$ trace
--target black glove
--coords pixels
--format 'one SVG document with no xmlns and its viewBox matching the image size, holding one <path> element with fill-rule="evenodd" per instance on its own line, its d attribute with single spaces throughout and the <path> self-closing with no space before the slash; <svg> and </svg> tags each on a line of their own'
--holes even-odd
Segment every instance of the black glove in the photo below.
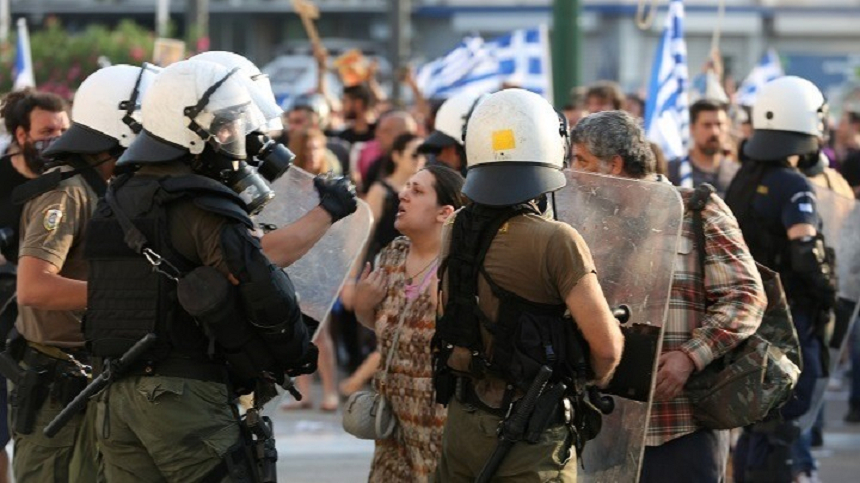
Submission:
<svg viewBox="0 0 860 483">
<path fill-rule="evenodd" d="M 347 178 L 343 177 L 338 177 L 334 178 L 323 175 L 319 175 L 314 178 L 314 185 L 320 197 L 320 205 L 332 218 L 332 224 L 351 214 L 357 209 L 357 200 L 355 190 Z"/>
<path fill-rule="evenodd" d="M 317 363 L 319 351 L 316 345 L 310 342 L 309 345 L 303 356 L 288 368 L 285 369 L 285 373 L 290 377 L 294 377 L 305 374 L 313 374 L 317 369 Z"/>
</svg>

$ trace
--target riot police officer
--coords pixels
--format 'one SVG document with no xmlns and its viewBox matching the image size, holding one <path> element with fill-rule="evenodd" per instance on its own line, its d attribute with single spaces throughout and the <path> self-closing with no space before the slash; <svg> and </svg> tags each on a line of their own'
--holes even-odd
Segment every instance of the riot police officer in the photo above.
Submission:
<svg viewBox="0 0 860 483">
<path fill-rule="evenodd" d="M 594 379 L 599 385 L 606 385 L 620 359 L 623 339 L 600 288 L 589 249 L 573 227 L 544 218 L 534 201 L 566 185 L 562 169 L 570 146 L 566 123 L 542 97 L 520 89 L 509 89 L 490 95 L 475 108 L 465 132 L 468 173 L 463 192 L 473 203 L 450 218 L 443 232 L 441 312 L 434 341 L 435 377 L 438 402 L 450 405 L 443 437 L 443 454 L 436 472 L 436 482 L 485 481 L 494 474 L 513 481 L 556 478 L 562 481 L 575 481 L 576 464 L 570 450 L 573 442 L 560 394 L 547 406 L 532 441 L 515 443 L 498 467 L 484 468 L 496 445 L 499 423 L 533 415 L 523 413 L 522 395 L 529 392 L 543 365 L 554 371 L 549 383 L 557 383 L 567 377 L 565 363 L 554 356 L 569 349 L 563 341 L 566 331 L 578 327 L 589 347 Z M 575 322 L 562 317 L 568 308 Z"/>
<path fill-rule="evenodd" d="M 90 238 L 87 224 L 112 172 L 115 161 L 136 135 L 140 127 L 135 119 L 138 103 L 155 72 L 146 68 L 119 65 L 102 69 L 89 76 L 81 85 L 75 97 L 72 127 L 53 142 L 42 154 L 58 165 L 41 176 L 16 188 L 12 198 L 24 204 L 21 226 L 18 290 L 19 315 L 2 366 L 14 384 L 9 400 L 15 449 L 13 467 L 16 481 L 95 481 L 97 474 L 96 438 L 93 432 L 94 405 L 76 417 L 52 439 L 43 435 L 42 429 L 87 383 L 86 366 L 90 363 L 80 329 L 82 314 L 86 306 L 87 268 L 84 258 L 84 242 Z"/>
<path fill-rule="evenodd" d="M 478 103 L 483 99 L 484 95 L 477 95 L 471 92 L 465 92 L 451 97 L 443 102 L 439 108 L 434 120 L 434 130 L 420 147 L 419 145 L 418 151 L 427 155 L 432 155 L 433 162 L 439 162 L 465 175 L 467 167 L 463 136 L 464 128 L 470 115 Z"/>
<path fill-rule="evenodd" d="M 253 102 L 260 110 L 267 122 L 246 136 L 247 162 L 256 164 L 256 168 L 269 182 L 273 182 L 287 171 L 295 155 L 282 144 L 270 138 L 267 133 L 283 129 L 281 118 L 283 112 L 276 102 L 268 77 L 260 71 L 258 67 L 245 57 L 229 51 L 208 51 L 195 56 L 190 60 L 201 60 L 217 63 L 229 69 L 238 68 L 241 75 L 247 80 L 246 85 Z M 314 185 L 319 195 L 325 202 L 307 213 L 293 223 L 267 232 L 260 240 L 266 254 L 279 267 L 289 266 L 300 258 L 318 242 L 332 224 L 355 211 L 357 205 L 354 190 L 346 178 L 335 178 L 322 175 L 316 177 Z"/>
<path fill-rule="evenodd" d="M 115 178 L 90 225 L 103 235 L 89 244 L 87 255 L 91 270 L 87 325 L 84 331 L 96 357 L 113 361 L 148 334 L 155 334 L 155 344 L 123 368 L 122 374 L 104 392 L 99 403 L 105 408 L 96 424 L 108 480 L 193 481 L 255 475 L 255 462 L 249 460 L 233 402 L 235 393 L 258 389 L 257 382 L 283 382 L 284 374 L 312 371 L 317 357 L 289 278 L 263 255 L 259 242 L 249 231 L 253 226 L 248 214 L 265 204 L 271 193 L 264 179 L 247 164 L 246 136 L 266 123 L 237 72 L 208 61 L 182 61 L 165 68 L 154 82 L 142 105 L 143 132 L 118 161 L 118 166 L 134 166 L 137 171 Z"/>
<path fill-rule="evenodd" d="M 753 110 L 753 134 L 744 147 L 744 153 L 750 160 L 745 162 L 727 191 L 726 202 L 736 215 L 753 257 L 760 263 L 780 273 L 802 348 L 803 368 L 793 398 L 780 410 L 785 422 L 773 421 L 746 429 L 738 445 L 735 460 L 735 481 L 789 481 L 796 476 L 810 477 L 816 469 L 807 442 L 800 437 L 797 421 L 810 407 L 815 380 L 822 376 L 822 330 L 835 301 L 836 292 L 833 262 L 825 246 L 813 188 L 809 180 L 796 167 L 807 159 L 818 160 L 827 107 L 822 93 L 811 82 L 798 77 L 788 76 L 767 83 L 757 97 Z"/>
</svg>

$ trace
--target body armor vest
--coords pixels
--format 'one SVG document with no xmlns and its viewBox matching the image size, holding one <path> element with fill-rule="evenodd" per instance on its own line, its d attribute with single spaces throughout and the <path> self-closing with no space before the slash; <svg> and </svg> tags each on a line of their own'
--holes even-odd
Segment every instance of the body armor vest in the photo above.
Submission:
<svg viewBox="0 0 860 483">
<path fill-rule="evenodd" d="M 118 178 L 109 188 L 124 213 L 146 238 L 148 248 L 163 258 L 162 266 L 154 266 L 148 258 L 132 249 L 120 221 L 107 201 L 102 199 L 89 226 L 90 236 L 85 247 L 85 256 L 89 263 L 88 304 L 84 333 L 94 355 L 100 357 L 119 357 L 138 340 L 148 333 L 155 333 L 159 339 L 144 359 L 155 361 L 171 358 L 204 361 L 212 357 L 210 343 L 201 326 L 178 304 L 177 285 L 163 270 L 176 268 L 170 276 L 177 277 L 197 267 L 172 248 L 167 213 L 170 204 L 183 200 L 191 200 L 200 208 L 252 226 L 240 198 L 229 190 L 213 180 L 195 175 L 166 178 L 127 175 Z"/>
<path fill-rule="evenodd" d="M 553 369 L 553 381 L 568 378 L 585 368 L 576 366 L 583 362 L 582 351 L 571 344 L 572 332 L 576 330 L 572 320 L 564 318 L 566 308 L 564 304 L 554 305 L 534 303 L 498 286 L 483 267 L 484 259 L 491 243 L 501 226 L 513 217 L 529 213 L 537 214 L 536 209 L 530 205 L 496 208 L 479 205 L 471 205 L 457 213 L 451 237 L 452 251 L 442 263 L 441 272 L 447 271 L 448 297 L 443 316 L 437 320 L 434 348 L 436 373 L 444 372 L 448 358 L 454 346 L 467 348 L 473 354 L 470 373 L 477 378 L 490 374 L 500 377 L 519 389 L 527 390 L 542 365 Z M 490 320 L 477 305 L 478 276 L 484 277 L 499 302 L 498 320 Z M 493 338 L 493 354 L 486 354 L 481 335 L 482 326 Z"/>
</svg>

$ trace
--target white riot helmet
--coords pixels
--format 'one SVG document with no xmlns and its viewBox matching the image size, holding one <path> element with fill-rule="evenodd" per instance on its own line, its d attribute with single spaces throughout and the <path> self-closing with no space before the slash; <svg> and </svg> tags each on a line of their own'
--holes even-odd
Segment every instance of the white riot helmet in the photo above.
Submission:
<svg viewBox="0 0 860 483">
<path fill-rule="evenodd" d="M 92 154 L 128 147 L 141 131 L 140 112 L 141 100 L 161 68 L 146 63 L 141 67 L 126 65 L 114 65 L 100 69 L 86 78 L 76 92 L 72 109 L 73 125 L 46 150 L 45 155 L 53 157 L 71 153 Z"/>
<path fill-rule="evenodd" d="M 268 131 L 283 130 L 283 124 L 281 118 L 282 110 L 277 102 L 267 75 L 262 73 L 255 64 L 243 56 L 229 51 L 208 51 L 193 56 L 189 60 L 203 60 L 219 64 L 229 69 L 239 68 L 241 73 L 246 76 L 253 82 L 253 86 L 248 88 L 253 101 L 266 118 L 267 123 L 264 129 Z"/>
<path fill-rule="evenodd" d="M 464 92 L 451 97 L 443 102 L 436 114 L 434 124 L 434 130 L 417 150 L 421 152 L 438 152 L 449 146 L 464 146 L 463 136 L 468 118 L 479 102 L 485 98 L 487 94 L 477 94 L 473 92 Z"/>
<path fill-rule="evenodd" d="M 507 89 L 487 96 L 474 110 L 468 121 L 465 138 L 468 172 L 463 190 L 466 196 L 477 203 L 494 206 L 507 206 L 532 200 L 543 194 L 557 190 L 565 186 L 566 180 L 562 171 L 569 146 L 569 135 L 565 121 L 546 100 L 534 93 L 521 89 Z"/>
<path fill-rule="evenodd" d="M 752 159 L 762 161 L 781 160 L 793 155 L 804 155 L 817 152 L 820 147 L 820 139 L 824 133 L 824 121 L 827 111 L 827 106 L 823 94 L 814 84 L 807 80 L 796 76 L 786 76 L 774 80 L 764 85 L 758 94 L 752 109 L 752 124 L 754 131 L 749 141 L 745 144 L 744 153 Z"/>
<path fill-rule="evenodd" d="M 219 155 L 238 160 L 246 158 L 245 136 L 265 125 L 265 118 L 253 102 L 247 88 L 251 81 L 237 73 L 237 69 L 230 70 L 218 64 L 197 60 L 188 60 L 175 63 L 165 68 L 156 78 L 142 104 L 142 115 L 143 131 L 120 158 L 117 165 L 157 163 L 172 161 L 189 154 L 200 154 L 208 144 Z"/>
</svg>

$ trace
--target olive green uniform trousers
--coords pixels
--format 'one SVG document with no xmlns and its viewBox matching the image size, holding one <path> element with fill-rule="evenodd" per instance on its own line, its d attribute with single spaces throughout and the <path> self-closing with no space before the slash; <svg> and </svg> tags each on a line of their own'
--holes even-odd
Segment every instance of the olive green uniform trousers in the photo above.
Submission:
<svg viewBox="0 0 860 483">
<path fill-rule="evenodd" d="M 14 431 L 13 409 L 12 405 L 14 386 L 10 383 L 9 428 L 14 441 L 13 472 L 16 483 L 63 483 L 74 482 L 89 483 L 105 480 L 100 472 L 100 457 L 97 447 L 97 438 L 95 434 L 95 403 L 88 404 L 86 412 L 75 416 L 52 438 L 47 438 L 42 431 L 65 406 L 48 397 L 37 413 L 32 433 L 25 435 Z"/>
<path fill-rule="evenodd" d="M 497 431 L 501 418 L 453 399 L 448 408 L 448 416 L 444 430 L 442 456 L 436 472 L 434 481 L 438 483 L 473 483 L 495 449 L 498 440 Z M 545 430 L 537 444 L 518 442 L 513 446 L 492 480 L 505 483 L 558 482 L 571 483 L 576 481 L 576 462 L 575 453 L 572 449 L 570 431 L 563 425 L 556 425 Z"/>
<path fill-rule="evenodd" d="M 240 428 L 225 384 L 185 378 L 158 376 L 129 376 L 114 383 L 99 396 L 96 429 L 104 459 L 105 473 L 109 482 L 195 482 L 203 478 L 219 464 L 228 450 L 240 441 Z"/>
</svg>

